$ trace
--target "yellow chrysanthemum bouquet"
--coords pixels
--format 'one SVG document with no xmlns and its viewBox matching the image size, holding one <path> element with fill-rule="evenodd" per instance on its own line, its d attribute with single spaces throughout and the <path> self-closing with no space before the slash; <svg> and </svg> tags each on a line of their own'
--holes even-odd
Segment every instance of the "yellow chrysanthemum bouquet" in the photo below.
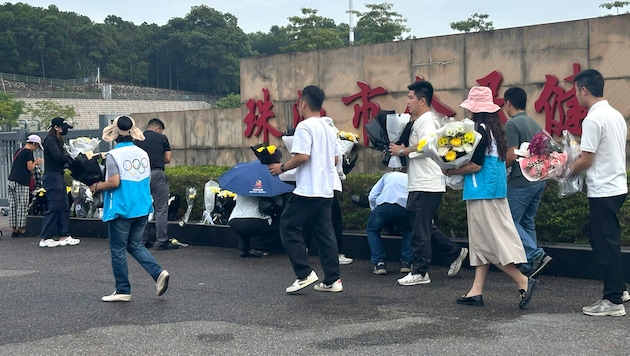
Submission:
<svg viewBox="0 0 630 356">
<path fill-rule="evenodd" d="M 353 148 L 359 141 L 359 135 L 350 132 L 342 131 L 338 131 L 338 142 L 340 150 L 342 155 L 347 155 L 351 152 Z"/>
<path fill-rule="evenodd" d="M 253 150 L 253 151 L 256 156 L 260 161 L 261 163 L 266 165 L 280 162 L 282 158 L 282 152 L 276 146 L 267 144 L 268 143 L 264 143 L 249 147 Z"/>
</svg>

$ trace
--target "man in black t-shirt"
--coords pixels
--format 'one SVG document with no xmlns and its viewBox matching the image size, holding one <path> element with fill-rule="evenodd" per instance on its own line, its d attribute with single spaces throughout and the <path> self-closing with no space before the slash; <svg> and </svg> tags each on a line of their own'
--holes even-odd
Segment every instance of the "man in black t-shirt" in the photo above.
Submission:
<svg viewBox="0 0 630 356">
<path fill-rule="evenodd" d="M 133 141 L 136 145 L 146 151 L 150 159 L 151 175 L 151 179 L 150 186 L 153 199 L 155 227 L 156 231 L 156 249 L 163 250 L 175 249 L 179 246 L 170 243 L 167 233 L 169 188 L 166 176 L 164 171 L 165 165 L 171 161 L 171 149 L 168 139 L 163 133 L 165 126 L 163 122 L 157 118 L 153 118 L 148 122 L 146 130 L 144 133 L 145 141 Z M 147 247 L 151 247 L 152 243 L 149 240 L 148 233 L 144 233 L 143 244 Z"/>
</svg>

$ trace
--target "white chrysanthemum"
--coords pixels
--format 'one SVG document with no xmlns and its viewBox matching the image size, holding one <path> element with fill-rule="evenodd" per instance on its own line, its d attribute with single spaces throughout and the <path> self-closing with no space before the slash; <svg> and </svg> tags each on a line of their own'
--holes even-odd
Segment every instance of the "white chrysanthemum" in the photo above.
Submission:
<svg viewBox="0 0 630 356">
<path fill-rule="evenodd" d="M 438 147 L 438 153 L 440 156 L 444 156 L 445 155 L 449 152 L 449 148 L 447 147 Z"/>
<path fill-rule="evenodd" d="M 471 152 L 473 149 L 473 145 L 471 144 L 463 144 L 462 146 L 465 152 Z"/>
</svg>

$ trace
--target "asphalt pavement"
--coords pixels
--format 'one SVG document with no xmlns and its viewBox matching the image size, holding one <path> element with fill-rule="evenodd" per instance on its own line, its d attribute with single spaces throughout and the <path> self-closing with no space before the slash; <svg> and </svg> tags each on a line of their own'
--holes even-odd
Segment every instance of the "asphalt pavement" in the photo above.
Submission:
<svg viewBox="0 0 630 356">
<path fill-rule="evenodd" d="M 473 278 L 473 270 L 465 267 L 455 278 L 447 278 L 447 268 L 437 267 L 430 271 L 431 284 L 416 286 L 398 286 L 396 281 L 401 275 L 396 264 L 388 264 L 389 275 L 374 276 L 370 262 L 362 259 L 340 267 L 344 288 L 343 293 L 321 293 L 308 287 L 295 295 L 286 295 L 284 289 L 296 279 L 286 255 L 276 255 L 266 258 L 240 258 L 236 249 L 194 246 L 171 251 L 151 251 L 157 260 L 171 275 L 169 289 L 162 297 L 156 297 L 154 281 L 132 258 L 128 259 L 133 299 L 128 303 L 104 303 L 99 298 L 114 291 L 107 239 L 83 238 L 78 246 L 40 248 L 36 237 L 12 239 L 4 217 L 0 217 L 3 234 L 0 245 L 0 355 L 308 355 L 459 355 L 630 355 L 630 317 L 589 317 L 581 314 L 581 307 L 591 303 L 602 293 L 600 281 L 542 276 L 540 286 L 526 311 L 518 308 L 519 297 L 516 286 L 503 273 L 491 271 L 484 292 L 485 307 L 460 306 L 454 300 L 468 290 Z M 311 257 L 313 268 L 323 278 L 318 258 Z"/>
</svg>

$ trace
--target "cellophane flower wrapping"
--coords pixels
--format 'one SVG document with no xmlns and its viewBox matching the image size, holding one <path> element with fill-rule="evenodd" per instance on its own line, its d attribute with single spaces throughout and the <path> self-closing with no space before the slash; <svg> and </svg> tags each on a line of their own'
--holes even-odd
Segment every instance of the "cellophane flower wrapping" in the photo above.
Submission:
<svg viewBox="0 0 630 356">
<path fill-rule="evenodd" d="M 93 153 L 98 147 L 101 141 L 101 140 L 97 138 L 81 137 L 69 140 L 68 151 L 69 155 L 74 159 L 81 153 L 85 154 L 88 158 L 92 157 Z"/>
<path fill-rule="evenodd" d="M 561 198 L 582 191 L 584 178 L 581 174 L 573 174 L 572 166 L 574 162 L 578 157 L 580 153 L 580 148 L 579 144 L 571 133 L 566 130 L 563 130 L 563 149 L 567 156 L 566 168 L 563 175 L 557 179 L 558 183 L 558 197 Z"/>
<path fill-rule="evenodd" d="M 282 154 L 280 150 L 276 146 L 272 145 L 268 145 L 266 142 L 261 144 L 250 147 L 254 153 L 261 163 L 267 165 L 275 163 L 280 163 L 282 158 Z"/>
<path fill-rule="evenodd" d="M 538 181 L 552 178 L 557 179 L 562 177 L 567 166 L 567 155 L 553 139 L 549 133 L 543 130 L 532 137 L 529 143 L 528 150 L 528 156 L 519 158 L 519 163 L 523 176 L 530 181 Z"/>
<path fill-rule="evenodd" d="M 410 114 L 388 114 L 386 118 L 386 127 L 388 135 L 389 141 L 394 143 L 399 140 L 404 129 L 410 119 Z M 392 155 L 388 163 L 388 168 L 398 168 L 402 167 L 402 163 L 400 157 Z"/>
<path fill-rule="evenodd" d="M 184 223 L 188 223 L 191 212 L 193 207 L 194 201 L 196 197 L 197 191 L 196 187 L 188 187 L 187 190 L 186 200 L 187 204 L 187 209 L 182 220 Z"/>
<path fill-rule="evenodd" d="M 352 150 L 357 143 L 358 145 L 359 135 L 350 132 L 342 131 L 338 131 L 338 142 L 340 150 L 342 155 L 348 155 Z"/>
<path fill-rule="evenodd" d="M 416 152 L 411 153 L 409 158 L 422 157 L 431 157 L 443 170 L 450 169 L 455 169 L 469 163 L 477 146 L 483 136 L 474 129 L 474 121 L 467 119 L 460 121 L 450 121 L 436 131 L 435 135 L 426 136 L 421 138 L 416 148 Z"/>
</svg>

